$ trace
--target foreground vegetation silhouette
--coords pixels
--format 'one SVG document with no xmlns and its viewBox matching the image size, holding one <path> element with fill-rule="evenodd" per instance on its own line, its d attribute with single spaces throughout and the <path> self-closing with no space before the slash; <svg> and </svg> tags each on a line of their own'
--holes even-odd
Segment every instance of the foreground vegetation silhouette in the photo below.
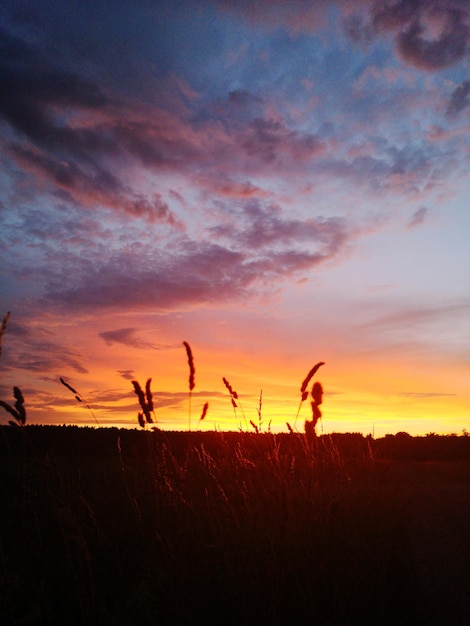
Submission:
<svg viewBox="0 0 470 626">
<path fill-rule="evenodd" d="M 447 621 L 425 621 L 427 601 L 423 573 L 417 567 L 412 538 L 418 530 L 411 521 L 417 461 L 425 468 L 439 460 L 448 476 L 467 482 L 470 453 L 470 437 L 390 437 L 378 440 L 356 434 L 316 437 L 313 441 L 300 434 L 134 431 L 69 427 L 0 427 L 0 570 L 0 612 L 9 624 L 123 625 L 128 624 L 338 624 L 384 625 L 432 623 L 464 624 L 465 597 L 459 595 L 464 580 L 454 579 L 455 596 L 450 595 L 445 605 Z"/>
</svg>

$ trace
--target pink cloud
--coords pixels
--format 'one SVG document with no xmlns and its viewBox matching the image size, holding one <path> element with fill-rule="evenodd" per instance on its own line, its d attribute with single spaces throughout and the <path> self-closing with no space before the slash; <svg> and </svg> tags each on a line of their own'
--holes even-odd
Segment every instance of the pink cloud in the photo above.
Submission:
<svg viewBox="0 0 470 626">
<path fill-rule="evenodd" d="M 241 199 L 260 198 L 264 198 L 268 196 L 268 192 L 253 184 L 249 181 L 241 182 L 236 181 L 225 178 L 221 179 L 214 177 L 210 178 L 198 177 L 197 182 L 198 186 L 206 189 L 210 192 L 226 198 Z"/>
</svg>

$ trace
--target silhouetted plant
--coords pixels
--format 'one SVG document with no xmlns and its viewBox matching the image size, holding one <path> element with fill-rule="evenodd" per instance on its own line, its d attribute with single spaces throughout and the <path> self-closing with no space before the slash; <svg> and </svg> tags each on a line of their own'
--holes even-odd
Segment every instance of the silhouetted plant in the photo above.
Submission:
<svg viewBox="0 0 470 626">
<path fill-rule="evenodd" d="M 144 429 L 147 423 L 154 423 L 151 414 L 154 413 L 153 396 L 150 388 L 151 378 L 146 381 L 145 390 L 145 395 L 138 381 L 134 380 L 131 381 L 135 392 L 138 397 L 142 412 L 138 412 L 138 419 L 139 425 Z"/>
<path fill-rule="evenodd" d="M 250 423 L 251 425 L 254 429 L 257 434 L 259 434 L 259 428 L 256 423 L 252 420 L 250 420 Z"/>
<path fill-rule="evenodd" d="M 263 392 L 264 391 L 260 390 L 259 403 L 257 408 L 258 420 L 257 424 L 252 420 L 250 420 L 250 424 L 254 429 L 257 434 L 262 433 L 262 427 L 263 423 L 262 414 L 263 396 Z M 268 424 L 267 432 L 270 433 L 271 431 L 271 424 L 272 420 L 270 420 Z"/>
<path fill-rule="evenodd" d="M 13 407 L 3 401 L 0 401 L 0 405 L 9 413 L 15 418 L 16 422 L 9 420 L 9 424 L 13 426 L 24 426 L 26 422 L 26 410 L 24 406 L 24 398 L 20 389 L 16 385 L 13 389 L 13 394 L 16 401 Z"/>
<path fill-rule="evenodd" d="M 241 404 L 240 402 L 238 393 L 234 390 L 228 381 L 224 376 L 222 379 L 226 388 L 227 388 L 231 397 L 231 403 L 234 410 L 235 418 L 236 416 L 236 410 L 238 406 L 239 406 L 243 416 L 245 424 L 247 428 L 247 420 Z"/>
<path fill-rule="evenodd" d="M 312 421 L 306 420 L 305 423 L 305 431 L 306 435 L 311 436 L 315 436 L 316 432 L 315 428 L 318 421 L 321 417 L 321 412 L 319 406 L 322 402 L 323 390 L 321 383 L 315 382 L 312 388 L 311 393 L 312 399 L 311 403 L 312 411 Z"/>
<path fill-rule="evenodd" d="M 26 422 L 26 410 L 24 406 L 24 398 L 19 387 L 13 386 L 13 393 L 15 400 L 14 408 L 4 401 L 0 401 L 0 405 L 15 418 L 16 422 L 9 420 L 9 424 L 13 426 L 24 426 Z M 2 344 L 2 340 L 7 328 L 8 321 L 10 317 L 10 312 L 7 312 L 3 319 L 0 329 L 0 354 L 1 356 Z"/>
<path fill-rule="evenodd" d="M 191 348 L 188 342 L 184 341 L 182 342 L 185 347 L 187 355 L 189 368 L 189 397 L 188 420 L 188 427 L 191 431 L 191 406 L 192 392 L 195 386 L 195 369 L 194 360 Z"/>
<path fill-rule="evenodd" d="M 210 403 L 206 402 L 203 407 L 201 415 L 199 419 L 199 422 L 203 421 L 205 418 L 206 417 L 209 405 L 209 404 Z"/>
<path fill-rule="evenodd" d="M 302 404 L 308 397 L 308 393 L 307 388 L 310 381 L 314 375 L 321 366 L 325 364 L 324 362 L 319 362 L 313 366 L 313 367 L 309 372 L 306 377 L 303 381 L 300 389 L 301 397 L 298 408 L 294 423 L 294 428 L 295 428 Z"/>
<path fill-rule="evenodd" d="M 84 399 L 82 395 L 74 388 L 61 377 L 59 379 L 62 385 L 63 385 L 68 389 L 74 394 L 77 401 L 84 404 L 84 405 L 89 411 L 93 417 L 98 426 L 100 425 L 93 411 L 89 405 Z"/>
</svg>

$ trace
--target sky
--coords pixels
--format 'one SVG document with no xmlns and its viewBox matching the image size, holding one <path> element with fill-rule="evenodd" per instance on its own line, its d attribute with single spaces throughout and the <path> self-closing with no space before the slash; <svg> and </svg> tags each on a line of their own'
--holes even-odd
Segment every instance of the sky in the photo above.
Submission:
<svg viewBox="0 0 470 626">
<path fill-rule="evenodd" d="M 33 3 L 6 1 L 0 19 L 0 317 L 11 311 L 0 355 L 0 399 L 13 405 L 13 385 L 22 389 L 29 424 L 70 424 L 138 428 L 139 403 L 131 382 L 151 379 L 157 426 L 163 429 L 252 430 L 251 420 L 265 430 L 300 429 L 311 416 L 310 398 L 299 407 L 301 383 L 315 362 L 325 362 L 313 378 L 324 386 L 320 432 L 460 434 L 470 426 L 470 140 L 470 6 L 466 0 L 242 1 L 37 0 Z M 189 398 L 189 369 L 184 341 L 192 347 L 196 385 Z M 224 377 L 240 397 L 234 410 Z M 61 377 L 85 399 L 81 404 L 60 381 Z M 198 421 L 205 402 L 210 403 L 204 421 Z M 0 424 L 12 417 L 2 410 Z"/>
</svg>

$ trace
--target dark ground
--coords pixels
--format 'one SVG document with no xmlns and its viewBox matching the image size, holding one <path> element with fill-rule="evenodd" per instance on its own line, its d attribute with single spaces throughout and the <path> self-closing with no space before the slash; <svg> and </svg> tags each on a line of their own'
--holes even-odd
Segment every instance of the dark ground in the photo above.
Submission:
<svg viewBox="0 0 470 626">
<path fill-rule="evenodd" d="M 297 626 L 316 624 L 326 626 L 468 626 L 470 622 L 470 437 L 411 437 L 403 433 L 375 441 L 356 434 L 325 436 L 308 445 L 300 435 L 259 435 L 244 433 L 173 433 L 29 426 L 25 428 L 0 427 L 0 615 L 7 616 L 1 624 L 16 626 L 64 624 L 98 626 L 157 625 L 210 623 Z"/>
</svg>

